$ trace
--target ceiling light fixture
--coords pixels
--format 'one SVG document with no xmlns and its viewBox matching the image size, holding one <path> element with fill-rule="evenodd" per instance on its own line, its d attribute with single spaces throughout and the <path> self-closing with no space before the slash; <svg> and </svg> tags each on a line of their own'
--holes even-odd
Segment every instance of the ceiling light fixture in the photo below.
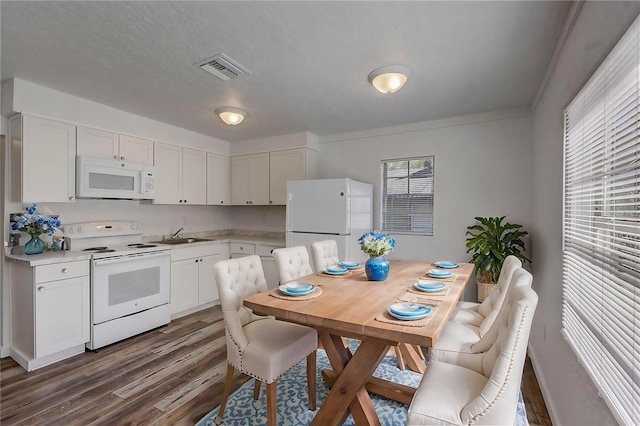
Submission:
<svg viewBox="0 0 640 426">
<path fill-rule="evenodd" d="M 390 65 L 388 66 L 384 66 L 376 69 L 371 72 L 368 77 L 368 81 L 381 93 L 388 94 L 394 93 L 400 90 L 406 82 L 409 75 L 409 71 L 407 67 L 396 65 Z"/>
<path fill-rule="evenodd" d="M 247 112 L 243 110 L 238 108 L 228 107 L 220 107 L 215 110 L 215 112 L 220 118 L 226 124 L 235 126 L 241 123 L 247 116 Z"/>
</svg>

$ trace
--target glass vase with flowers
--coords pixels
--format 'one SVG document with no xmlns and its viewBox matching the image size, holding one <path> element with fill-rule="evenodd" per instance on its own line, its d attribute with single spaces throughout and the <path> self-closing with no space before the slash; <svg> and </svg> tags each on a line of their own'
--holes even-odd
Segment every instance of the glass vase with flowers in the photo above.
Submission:
<svg viewBox="0 0 640 426">
<path fill-rule="evenodd" d="M 60 227 L 61 223 L 57 215 L 46 216 L 39 213 L 36 208 L 36 204 L 32 204 L 26 208 L 24 213 L 12 216 L 11 229 L 29 234 L 31 238 L 25 245 L 25 254 L 38 254 L 44 251 L 45 244 L 40 238 L 41 234 L 53 235 Z"/>
</svg>

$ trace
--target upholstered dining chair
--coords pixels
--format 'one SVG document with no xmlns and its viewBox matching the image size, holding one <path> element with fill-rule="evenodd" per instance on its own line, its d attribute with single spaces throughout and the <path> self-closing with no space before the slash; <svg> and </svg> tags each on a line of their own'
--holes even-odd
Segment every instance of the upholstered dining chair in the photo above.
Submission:
<svg viewBox="0 0 640 426">
<path fill-rule="evenodd" d="M 487 298 L 482 303 L 468 302 L 462 301 L 458 303 L 449 320 L 466 323 L 478 326 L 488 318 L 490 319 L 488 326 L 492 322 L 491 317 L 496 315 L 505 299 L 508 290 L 512 280 L 513 272 L 517 269 L 522 267 L 521 261 L 513 255 L 509 255 L 505 259 L 503 263 L 497 283 Z"/>
<path fill-rule="evenodd" d="M 276 268 L 278 273 L 280 285 L 304 276 L 314 273 L 311 266 L 308 252 L 305 246 L 296 246 L 294 247 L 282 248 L 274 250 L 273 254 L 275 258 Z"/>
<path fill-rule="evenodd" d="M 498 338 L 497 333 L 506 323 L 513 304 L 517 301 L 516 296 L 518 288 L 531 288 L 533 276 L 521 267 L 513 272 L 512 283 L 506 293 L 504 301 L 499 311 L 492 321 L 485 333 L 480 334 L 480 328 L 469 324 L 450 322 L 446 324 L 439 338 L 429 352 L 431 361 L 439 361 L 456 364 L 460 363 L 462 359 L 474 354 L 487 350 Z"/>
<path fill-rule="evenodd" d="M 408 411 L 407 424 L 412 426 L 432 424 L 449 425 L 513 425 L 516 418 L 517 403 L 532 321 L 538 299 L 536 293 L 530 288 L 521 286 L 515 289 L 514 302 L 506 315 L 507 318 L 496 331 L 497 338 L 487 350 L 464 359 L 464 363 L 457 364 L 435 361 L 430 362 L 415 393 Z"/>
<path fill-rule="evenodd" d="M 325 240 L 312 243 L 311 247 L 313 264 L 314 266 L 315 272 L 322 272 L 326 267 L 338 264 L 340 261 L 337 243 L 335 240 Z"/>
<path fill-rule="evenodd" d="M 268 291 L 260 259 L 257 255 L 244 257 L 217 262 L 214 266 L 214 272 L 224 318 L 228 362 L 224 390 L 218 415 L 215 420 L 216 424 L 220 425 L 232 386 L 234 369 L 255 378 L 254 399 L 258 399 L 261 381 L 266 384 L 267 402 L 267 421 L 269 426 L 276 426 L 276 380 L 306 357 L 307 365 L 308 397 L 311 411 L 316 409 L 316 359 L 317 333 L 315 329 L 267 317 L 257 315 L 243 305 L 243 300 L 247 297 L 259 292 Z"/>
</svg>

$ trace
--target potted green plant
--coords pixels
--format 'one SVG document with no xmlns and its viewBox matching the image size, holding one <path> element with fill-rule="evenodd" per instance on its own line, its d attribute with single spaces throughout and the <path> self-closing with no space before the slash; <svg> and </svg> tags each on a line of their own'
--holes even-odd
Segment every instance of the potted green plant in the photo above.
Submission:
<svg viewBox="0 0 640 426">
<path fill-rule="evenodd" d="M 475 265 L 476 278 L 478 285 L 478 298 L 481 302 L 490 292 L 497 282 L 505 258 L 510 255 L 514 255 L 523 262 L 531 261 L 524 254 L 525 247 L 523 237 L 529 233 L 522 229 L 522 225 L 504 222 L 505 216 L 500 217 L 475 217 L 477 224 L 467 227 L 466 238 L 467 253 L 472 252 L 471 262 Z"/>
</svg>

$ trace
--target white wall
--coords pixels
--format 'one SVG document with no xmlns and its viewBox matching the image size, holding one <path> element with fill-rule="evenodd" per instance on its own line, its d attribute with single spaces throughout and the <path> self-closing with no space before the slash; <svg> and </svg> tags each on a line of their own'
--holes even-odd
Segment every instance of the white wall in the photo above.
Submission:
<svg viewBox="0 0 640 426">
<path fill-rule="evenodd" d="M 562 208 L 562 158 L 563 110 L 598 66 L 640 11 L 640 2 L 585 2 L 561 52 L 555 69 L 532 117 L 532 159 L 533 163 L 531 217 L 534 243 L 532 269 L 534 277 L 533 286 L 540 298 L 530 338 L 530 352 L 535 370 L 554 424 L 593 425 L 616 424 L 615 420 L 597 393 L 561 334 L 562 272 L 561 268 Z"/>
<path fill-rule="evenodd" d="M 474 216 L 507 216 L 508 221 L 521 224 L 528 228 L 530 222 L 530 119 L 526 110 L 511 110 L 449 119 L 330 137 L 320 139 L 319 170 L 321 178 L 347 177 L 374 184 L 374 228 L 380 229 L 381 160 L 420 156 L 435 155 L 434 237 L 395 235 L 397 246 L 389 258 L 468 261 L 471 256 L 466 254 L 465 239 L 466 227 L 475 223 Z M 466 300 L 476 300 L 476 285 L 469 285 L 465 294 Z"/>
</svg>

